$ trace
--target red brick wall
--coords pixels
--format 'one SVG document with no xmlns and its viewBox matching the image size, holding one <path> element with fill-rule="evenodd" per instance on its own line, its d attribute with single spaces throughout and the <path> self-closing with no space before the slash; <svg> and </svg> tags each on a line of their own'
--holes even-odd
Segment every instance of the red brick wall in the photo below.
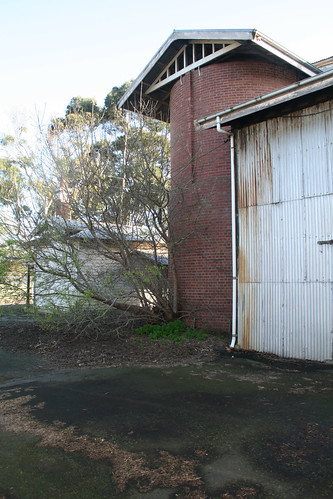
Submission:
<svg viewBox="0 0 333 499">
<path fill-rule="evenodd" d="M 228 62 L 212 64 L 186 74 L 173 85 L 170 100 L 171 141 L 171 156 L 173 187 L 170 208 L 171 231 L 175 244 L 176 267 L 178 280 L 178 299 L 180 310 L 187 314 L 187 322 L 198 327 L 207 326 L 216 331 L 229 331 L 231 323 L 232 293 L 231 215 L 230 168 L 230 146 L 225 135 L 217 133 L 215 129 L 203 131 L 195 131 L 193 124 L 194 120 L 217 112 L 255 97 L 280 88 L 300 79 L 297 71 L 291 68 L 274 65 L 261 60 L 234 60 Z"/>
</svg>

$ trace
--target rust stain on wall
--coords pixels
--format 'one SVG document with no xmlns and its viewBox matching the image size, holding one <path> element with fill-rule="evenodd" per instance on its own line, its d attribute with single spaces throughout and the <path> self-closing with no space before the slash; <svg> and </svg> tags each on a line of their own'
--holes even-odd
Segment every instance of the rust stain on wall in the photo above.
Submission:
<svg viewBox="0 0 333 499">
<path fill-rule="evenodd" d="M 246 315 L 244 323 L 243 336 L 242 346 L 245 350 L 249 350 L 250 338 L 250 311 L 248 305 L 246 308 Z"/>
<path fill-rule="evenodd" d="M 239 294 L 239 309 L 240 317 L 239 315 L 240 331 L 240 344 L 241 348 L 248 350 L 250 345 L 250 332 L 251 316 L 248 301 L 247 291 L 248 287 L 240 285 Z"/>
<path fill-rule="evenodd" d="M 239 169 L 238 176 L 238 203 L 240 208 L 259 205 L 271 201 L 273 196 L 273 171 L 270 146 L 266 126 L 266 122 L 258 128 L 251 127 L 237 132 L 237 141 L 238 147 L 237 156 L 241 158 L 240 163 L 243 166 Z"/>
<path fill-rule="evenodd" d="M 238 261 L 239 269 L 239 281 L 243 283 L 248 282 L 249 278 L 249 270 L 246 264 L 246 260 L 244 252 L 240 247 L 239 249 Z"/>
</svg>

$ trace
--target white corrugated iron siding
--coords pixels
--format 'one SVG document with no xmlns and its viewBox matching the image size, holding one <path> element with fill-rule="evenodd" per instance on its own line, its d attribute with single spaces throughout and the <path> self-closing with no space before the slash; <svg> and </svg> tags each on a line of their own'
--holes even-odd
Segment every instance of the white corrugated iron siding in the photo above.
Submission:
<svg viewBox="0 0 333 499">
<path fill-rule="evenodd" d="M 238 191 L 238 330 L 239 344 L 242 348 L 273 353 L 285 357 L 326 361 L 332 359 L 333 313 L 333 245 L 317 243 L 333 240 L 333 103 L 328 102 L 244 128 L 235 132 Z"/>
</svg>

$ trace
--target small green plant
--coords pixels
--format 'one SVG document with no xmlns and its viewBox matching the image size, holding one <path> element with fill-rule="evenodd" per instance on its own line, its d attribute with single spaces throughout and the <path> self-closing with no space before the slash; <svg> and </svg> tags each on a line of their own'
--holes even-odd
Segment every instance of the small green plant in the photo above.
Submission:
<svg viewBox="0 0 333 499">
<path fill-rule="evenodd" d="M 176 344 L 182 343 L 188 339 L 193 339 L 202 340 L 206 339 L 207 335 L 207 330 L 195 330 L 188 327 L 179 319 L 172 322 L 161 324 L 154 324 L 156 325 L 147 324 L 141 327 L 136 330 L 137 334 L 142 335 L 146 335 L 150 337 L 151 341 L 156 341 L 160 339 L 168 339 L 172 341 Z"/>
</svg>

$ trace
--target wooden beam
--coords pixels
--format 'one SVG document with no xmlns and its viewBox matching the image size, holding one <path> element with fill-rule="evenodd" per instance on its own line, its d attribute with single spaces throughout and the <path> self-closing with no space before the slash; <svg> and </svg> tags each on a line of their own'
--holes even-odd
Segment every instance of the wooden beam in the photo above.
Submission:
<svg viewBox="0 0 333 499">
<path fill-rule="evenodd" d="M 233 42 L 233 43 L 213 53 L 206 57 L 204 57 L 199 60 L 194 62 L 176 73 L 169 75 L 163 80 L 159 81 L 163 73 L 159 75 L 159 76 L 155 81 L 148 89 L 145 93 L 149 94 L 171 82 L 190 71 L 199 67 L 235 49 L 240 46 L 240 42 Z M 168 67 L 169 68 L 173 61 L 172 61 Z"/>
</svg>

